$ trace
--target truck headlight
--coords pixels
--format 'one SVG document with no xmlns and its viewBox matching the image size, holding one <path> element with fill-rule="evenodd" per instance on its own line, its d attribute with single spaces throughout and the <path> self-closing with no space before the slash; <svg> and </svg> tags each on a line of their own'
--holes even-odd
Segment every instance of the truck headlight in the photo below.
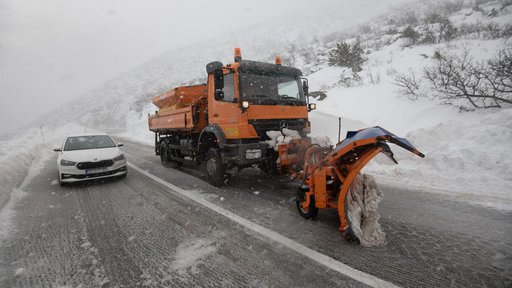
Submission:
<svg viewBox="0 0 512 288">
<path fill-rule="evenodd" d="M 316 103 L 310 103 L 307 105 L 307 109 L 310 111 L 315 110 L 316 108 Z"/>
<path fill-rule="evenodd" d="M 60 164 L 62 166 L 75 166 L 77 162 L 69 161 L 70 160 L 61 159 Z"/>
<path fill-rule="evenodd" d="M 247 150 L 246 151 L 246 159 L 258 159 L 262 157 L 262 150 L 260 149 L 249 149 Z"/>
<path fill-rule="evenodd" d="M 250 104 L 249 103 L 248 101 L 242 101 L 242 108 L 244 109 L 248 109 Z"/>
</svg>

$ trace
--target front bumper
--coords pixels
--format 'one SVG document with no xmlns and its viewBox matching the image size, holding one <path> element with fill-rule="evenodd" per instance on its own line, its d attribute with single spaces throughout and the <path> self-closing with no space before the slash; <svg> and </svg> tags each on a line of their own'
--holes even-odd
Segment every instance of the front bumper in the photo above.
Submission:
<svg viewBox="0 0 512 288">
<path fill-rule="evenodd" d="M 111 166 L 103 168 L 102 171 L 94 171 L 92 172 L 76 168 L 75 166 L 59 166 L 59 173 L 60 181 L 65 183 L 69 183 L 89 180 L 120 176 L 127 174 L 127 164 L 126 160 L 122 161 L 117 161 Z"/>
<path fill-rule="evenodd" d="M 222 158 L 224 164 L 233 164 L 240 167 L 246 166 L 250 166 L 254 164 L 259 164 L 266 160 L 267 143 L 241 143 L 239 144 L 226 144 L 224 147 Z M 256 150 L 261 150 L 261 157 L 254 159 L 247 159 L 248 154 L 255 154 L 250 152 Z"/>
</svg>

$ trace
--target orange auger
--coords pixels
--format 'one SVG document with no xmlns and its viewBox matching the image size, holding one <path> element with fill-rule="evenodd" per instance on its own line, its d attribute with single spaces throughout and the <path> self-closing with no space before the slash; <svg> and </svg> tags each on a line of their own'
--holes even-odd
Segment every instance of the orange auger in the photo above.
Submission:
<svg viewBox="0 0 512 288">
<path fill-rule="evenodd" d="M 399 137 L 379 126 L 346 133 L 348 137 L 332 148 L 311 144 L 310 138 L 293 140 L 288 144 L 278 146 L 280 168 L 282 172 L 287 170 L 290 174 L 303 180 L 303 184 L 300 188 L 297 197 L 297 207 L 300 215 L 308 219 L 316 217 L 320 208 L 337 208 L 340 220 L 339 230 L 344 232 L 350 227 L 346 214 L 347 193 L 349 188 L 356 176 L 367 163 L 379 153 L 385 153 L 393 162 L 397 163 L 387 142 L 395 144 L 423 158 L 424 154 L 418 151 L 407 139 Z"/>
</svg>

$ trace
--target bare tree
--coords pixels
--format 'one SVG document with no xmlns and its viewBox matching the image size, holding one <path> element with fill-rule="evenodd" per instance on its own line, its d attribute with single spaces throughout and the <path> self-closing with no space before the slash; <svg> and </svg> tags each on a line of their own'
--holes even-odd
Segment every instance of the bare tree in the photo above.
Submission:
<svg viewBox="0 0 512 288">
<path fill-rule="evenodd" d="M 422 96 L 420 90 L 421 84 L 423 79 L 421 77 L 417 77 L 414 71 L 410 67 L 407 73 L 398 73 L 394 78 L 394 84 L 400 88 L 399 93 L 406 96 L 411 100 L 415 101 Z"/>
<path fill-rule="evenodd" d="M 507 89 L 510 89 L 510 52 L 501 52 L 500 56 L 488 62 L 476 62 L 470 57 L 469 53 L 466 49 L 460 56 L 454 55 L 446 55 L 436 54 L 434 65 L 424 69 L 425 77 L 431 84 L 438 98 L 449 104 L 454 104 L 464 108 L 474 109 L 481 108 L 502 107 L 502 103 L 512 104 L 512 93 Z M 502 75 L 502 78 L 496 78 L 492 75 Z M 470 107 L 466 107 L 469 103 Z"/>
<path fill-rule="evenodd" d="M 492 85 L 493 89 L 494 89 L 499 93 L 512 93 L 512 49 L 504 49 L 499 51 L 496 57 L 488 61 L 489 69 L 487 70 L 491 73 L 487 73 L 486 75 L 489 79 L 488 80 Z"/>
</svg>

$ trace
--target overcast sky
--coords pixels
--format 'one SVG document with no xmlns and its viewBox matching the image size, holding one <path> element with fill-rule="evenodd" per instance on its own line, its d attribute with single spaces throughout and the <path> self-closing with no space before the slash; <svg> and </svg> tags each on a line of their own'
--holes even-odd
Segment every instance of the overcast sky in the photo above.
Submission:
<svg viewBox="0 0 512 288">
<path fill-rule="evenodd" d="M 130 70 L 165 52 L 201 41 L 284 15 L 305 14 L 316 7 L 335 0 L 302 1 L 292 0 L 265 0 L 251 1 L 229 0 L 216 1 L 206 0 L 182 1 L 162 0 L 0 0 L 0 133 L 15 131 L 19 127 L 65 102 L 77 97 L 126 71 Z M 342 0 L 357 3 L 363 0 Z"/>
<path fill-rule="evenodd" d="M 189 1 L 155 0 L 85 0 L 81 1 L 59 0 L 0 0 L 0 133 L 11 131 L 64 102 L 78 96 L 127 70 L 133 69 L 161 53 L 250 25 L 275 17 L 281 13 L 301 9 L 293 0 L 278 1 L 260 0 L 252 2 L 232 0 L 216 1 L 203 0 Z"/>
</svg>

